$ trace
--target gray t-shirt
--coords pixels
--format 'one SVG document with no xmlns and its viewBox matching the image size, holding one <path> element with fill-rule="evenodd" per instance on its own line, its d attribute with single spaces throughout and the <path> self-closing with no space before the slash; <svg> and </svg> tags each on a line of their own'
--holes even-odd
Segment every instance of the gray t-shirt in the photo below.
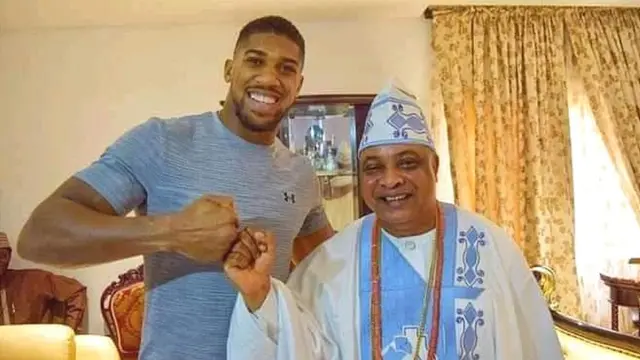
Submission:
<svg viewBox="0 0 640 360">
<path fill-rule="evenodd" d="M 296 236 L 309 234 L 320 229 L 328 224 L 319 194 L 317 180 L 308 159 L 290 152 L 279 140 L 270 146 L 261 146 L 247 142 L 226 128 L 214 112 L 171 119 L 153 118 L 131 129 L 108 148 L 98 160 L 75 175 L 91 186 L 105 198 L 119 214 L 124 215 L 136 208 L 149 215 L 177 212 L 204 194 L 216 194 L 233 196 L 242 226 L 247 225 L 274 231 L 277 243 L 277 258 L 272 275 L 286 281 L 293 240 Z M 176 253 L 158 253 L 144 257 L 146 295 L 143 336 L 140 360 L 202 360 L 225 359 L 229 321 L 237 294 L 219 265 L 200 265 Z"/>
</svg>

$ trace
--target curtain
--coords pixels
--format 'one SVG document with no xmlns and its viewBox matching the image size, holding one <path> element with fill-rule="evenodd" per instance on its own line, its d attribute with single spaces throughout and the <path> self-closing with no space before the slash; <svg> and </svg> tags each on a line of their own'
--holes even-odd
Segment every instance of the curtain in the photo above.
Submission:
<svg viewBox="0 0 640 360">
<path fill-rule="evenodd" d="M 640 224 L 637 220 L 629 199 L 619 185 L 621 180 L 618 172 L 605 144 L 591 110 L 587 94 L 579 80 L 570 82 L 569 101 L 575 200 L 575 233 L 576 265 L 579 278 L 581 301 L 585 321 L 607 328 L 611 327 L 611 318 L 608 287 L 600 280 L 600 273 L 615 277 L 640 279 L 640 266 L 627 264 L 631 254 L 640 254 Z M 628 309 L 620 308 L 620 332 L 633 333 L 631 314 Z"/>
<path fill-rule="evenodd" d="M 556 270 L 558 310 L 569 315 L 581 317 L 575 261 L 572 170 L 568 116 L 563 20 L 553 9 L 518 7 L 505 8 L 487 7 L 445 8 L 434 10 L 432 41 L 436 66 L 433 89 L 438 89 L 439 94 L 435 94 L 432 114 L 435 128 L 445 126 L 448 137 L 455 199 L 460 206 L 482 214 L 506 229 L 521 248 L 530 265 L 545 264 Z"/>
<path fill-rule="evenodd" d="M 621 184 L 640 222 L 640 8 L 606 8 L 600 9 L 578 8 L 565 10 L 565 19 L 573 54 L 574 65 L 582 81 L 598 127 L 621 179 Z"/>
<path fill-rule="evenodd" d="M 640 265 L 628 265 L 629 257 L 640 256 L 640 147 L 640 9 L 578 8 L 570 8 L 563 11 L 568 35 L 567 55 L 570 67 L 569 82 L 569 101 L 575 194 L 576 260 L 584 318 L 587 322 L 608 328 L 612 325 L 608 288 L 600 279 L 600 273 L 615 277 L 640 280 Z M 619 330 L 626 333 L 634 333 L 630 309 L 620 308 Z"/>
</svg>

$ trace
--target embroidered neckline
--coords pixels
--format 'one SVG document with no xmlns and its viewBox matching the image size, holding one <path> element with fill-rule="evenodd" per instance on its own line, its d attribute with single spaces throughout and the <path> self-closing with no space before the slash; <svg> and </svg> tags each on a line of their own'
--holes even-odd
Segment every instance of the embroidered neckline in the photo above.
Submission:
<svg viewBox="0 0 640 360">
<path fill-rule="evenodd" d="M 418 341 L 413 358 L 418 360 L 425 328 L 431 291 L 433 291 L 432 325 L 429 334 L 429 345 L 427 355 L 427 360 L 434 360 L 437 352 L 440 316 L 440 302 L 442 283 L 444 237 L 444 217 L 440 203 L 436 208 L 436 243 L 433 247 L 433 253 L 429 275 L 429 280 L 426 284 L 421 316 L 421 324 L 418 333 Z M 382 330 L 381 307 L 381 290 L 380 267 L 381 237 L 382 229 L 376 218 L 374 225 L 373 237 L 371 245 L 371 271 L 372 293 L 371 316 L 372 360 L 382 360 Z"/>
</svg>

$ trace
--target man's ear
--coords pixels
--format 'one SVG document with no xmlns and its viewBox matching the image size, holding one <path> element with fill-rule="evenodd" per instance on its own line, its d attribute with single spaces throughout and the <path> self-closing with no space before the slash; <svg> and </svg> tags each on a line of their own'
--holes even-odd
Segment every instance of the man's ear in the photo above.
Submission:
<svg viewBox="0 0 640 360">
<path fill-rule="evenodd" d="M 439 160 L 439 156 L 434 152 L 432 156 L 433 156 L 433 162 L 432 164 L 436 181 L 438 180 L 439 168 L 440 163 Z"/>
<path fill-rule="evenodd" d="M 224 79 L 226 83 L 230 83 L 231 79 L 232 70 L 233 66 L 233 62 L 231 59 L 227 59 L 224 64 Z"/>
<path fill-rule="evenodd" d="M 300 83 L 299 84 L 297 90 L 297 94 L 299 94 L 301 90 L 302 86 L 304 82 L 304 76 L 301 75 Z"/>
</svg>

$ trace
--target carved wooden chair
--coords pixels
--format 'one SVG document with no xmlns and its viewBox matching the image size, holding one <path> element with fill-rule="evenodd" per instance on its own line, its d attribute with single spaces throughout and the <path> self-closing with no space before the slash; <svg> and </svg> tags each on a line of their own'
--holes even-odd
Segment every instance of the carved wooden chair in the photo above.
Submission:
<svg viewBox="0 0 640 360">
<path fill-rule="evenodd" d="M 113 340 L 120 354 L 123 359 L 137 359 L 141 342 L 144 311 L 144 298 L 145 294 L 144 281 L 143 264 L 138 267 L 130 270 L 125 273 L 118 276 L 118 280 L 111 283 L 103 292 L 101 299 L 101 310 L 109 335 Z"/>
</svg>

